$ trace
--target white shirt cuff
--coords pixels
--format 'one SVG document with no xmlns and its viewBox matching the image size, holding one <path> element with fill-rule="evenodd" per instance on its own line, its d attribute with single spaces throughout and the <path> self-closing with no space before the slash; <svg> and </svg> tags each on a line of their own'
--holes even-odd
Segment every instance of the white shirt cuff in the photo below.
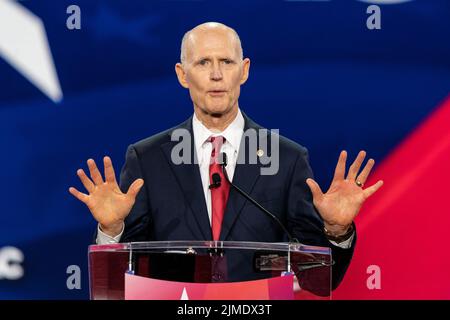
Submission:
<svg viewBox="0 0 450 320">
<path fill-rule="evenodd" d="M 331 243 L 334 245 L 344 249 L 348 249 L 350 248 L 354 238 L 355 234 L 355 232 L 353 232 L 349 239 L 346 240 L 342 242 L 338 243 L 330 240 L 330 244 Z"/>
<path fill-rule="evenodd" d="M 124 224 L 123 224 L 121 232 L 116 236 L 114 237 L 112 237 L 108 235 L 101 231 L 100 224 L 98 224 L 98 230 L 96 242 L 98 245 L 109 244 L 114 244 L 119 242 L 122 235 L 124 231 Z"/>
</svg>

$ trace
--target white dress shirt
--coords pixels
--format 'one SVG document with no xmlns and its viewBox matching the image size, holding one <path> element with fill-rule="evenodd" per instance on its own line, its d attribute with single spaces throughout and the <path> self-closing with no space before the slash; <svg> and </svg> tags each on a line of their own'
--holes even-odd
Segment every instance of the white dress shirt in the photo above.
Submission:
<svg viewBox="0 0 450 320">
<path fill-rule="evenodd" d="M 193 124 L 194 140 L 200 171 L 205 198 L 210 224 L 212 215 L 211 212 L 211 191 L 209 188 L 210 183 L 209 174 L 209 169 L 212 150 L 212 143 L 208 141 L 211 136 L 223 136 L 225 139 L 220 151 L 226 153 L 227 159 L 227 165 L 226 170 L 230 180 L 232 181 L 236 165 L 239 148 L 244 129 L 245 121 L 239 109 L 238 114 L 231 124 L 222 132 L 215 132 L 211 131 L 202 124 L 194 113 L 193 120 Z"/>
<path fill-rule="evenodd" d="M 209 178 L 209 168 L 212 149 L 212 143 L 208 141 L 211 136 L 223 136 L 225 141 L 221 148 L 220 152 L 226 153 L 227 157 L 227 173 L 231 182 L 233 179 L 239 149 L 244 129 L 245 121 L 239 108 L 238 114 L 231 124 L 223 132 L 214 132 L 205 127 L 202 122 L 198 119 L 194 112 L 192 123 L 194 137 L 194 141 L 202 183 L 210 223 L 211 225 L 211 191 L 209 188 L 210 183 Z M 99 225 L 98 228 L 97 244 L 110 244 L 119 242 L 125 228 L 123 228 L 120 234 L 115 237 L 111 237 L 102 232 Z M 334 245 L 338 245 L 342 248 L 350 248 L 354 235 L 349 239 L 339 244 L 331 241 Z"/>
</svg>

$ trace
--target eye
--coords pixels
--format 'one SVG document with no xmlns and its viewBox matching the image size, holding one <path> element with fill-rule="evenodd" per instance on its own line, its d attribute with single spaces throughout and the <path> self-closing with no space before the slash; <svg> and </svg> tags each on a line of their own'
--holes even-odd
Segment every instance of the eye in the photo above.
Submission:
<svg viewBox="0 0 450 320">
<path fill-rule="evenodd" d="M 203 59 L 199 61 L 198 64 L 204 66 L 208 63 L 208 60 L 207 59 Z"/>
<path fill-rule="evenodd" d="M 228 64 L 232 64 L 234 62 L 232 60 L 228 59 L 224 59 L 223 62 L 228 65 Z"/>
</svg>

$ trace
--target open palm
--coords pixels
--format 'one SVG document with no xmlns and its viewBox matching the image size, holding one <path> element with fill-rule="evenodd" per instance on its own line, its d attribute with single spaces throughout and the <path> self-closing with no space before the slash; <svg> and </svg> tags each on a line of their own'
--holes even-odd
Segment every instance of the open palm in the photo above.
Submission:
<svg viewBox="0 0 450 320">
<path fill-rule="evenodd" d="M 335 171 L 333 180 L 327 192 L 323 193 L 317 182 L 308 178 L 306 182 L 310 188 L 313 196 L 313 202 L 319 213 L 323 219 L 327 229 L 341 230 L 345 230 L 350 226 L 366 199 L 376 192 L 384 183 L 380 180 L 369 188 L 363 189 L 363 187 L 375 162 L 373 159 L 369 159 L 366 165 L 359 175 L 357 174 L 366 155 L 365 151 L 361 151 L 349 169 L 347 177 L 345 179 L 346 161 L 347 155 L 346 151 L 342 151 L 339 158 Z"/>
<path fill-rule="evenodd" d="M 122 227 L 124 219 L 126 218 L 135 202 L 136 197 L 144 182 L 142 179 L 138 179 L 133 182 L 129 188 L 127 193 L 123 193 L 120 189 L 117 183 L 112 163 L 110 157 L 104 157 L 104 166 L 105 182 L 100 172 L 96 165 L 94 160 L 90 159 L 87 162 L 89 169 L 91 178 L 90 180 L 82 169 L 77 170 L 77 174 L 89 194 L 85 194 L 72 187 L 69 188 L 69 192 L 78 199 L 87 205 L 93 216 L 100 224 L 101 228 L 108 233 L 118 233 Z"/>
</svg>

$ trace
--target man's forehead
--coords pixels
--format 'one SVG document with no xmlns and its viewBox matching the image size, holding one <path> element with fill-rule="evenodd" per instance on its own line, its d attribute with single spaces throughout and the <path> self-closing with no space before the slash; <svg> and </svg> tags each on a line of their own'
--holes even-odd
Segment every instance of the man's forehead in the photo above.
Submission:
<svg viewBox="0 0 450 320">
<path fill-rule="evenodd" d="M 197 46 L 203 45 L 223 43 L 227 45 L 235 45 L 236 39 L 233 34 L 230 30 L 218 29 L 208 29 L 206 30 L 193 30 L 188 39 L 190 45 Z"/>
<path fill-rule="evenodd" d="M 203 30 L 191 34 L 188 40 L 187 47 L 188 54 L 197 55 L 203 55 L 205 50 L 218 50 L 227 52 L 230 54 L 234 54 L 238 49 L 238 43 L 236 39 L 231 32 L 224 30 L 219 30 L 210 31 L 212 30 L 203 31 Z"/>
</svg>

